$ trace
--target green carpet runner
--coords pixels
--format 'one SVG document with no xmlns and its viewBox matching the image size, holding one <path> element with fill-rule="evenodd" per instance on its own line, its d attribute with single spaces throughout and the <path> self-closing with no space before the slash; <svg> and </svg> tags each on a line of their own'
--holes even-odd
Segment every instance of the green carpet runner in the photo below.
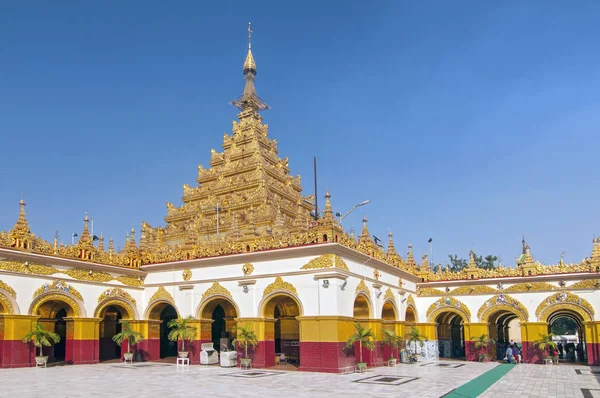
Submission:
<svg viewBox="0 0 600 398">
<path fill-rule="evenodd" d="M 474 379 L 459 387 L 442 397 L 447 398 L 473 398 L 477 397 L 490 387 L 493 384 L 500 379 L 511 370 L 516 365 L 512 364 L 501 364 L 486 372 Z"/>
</svg>

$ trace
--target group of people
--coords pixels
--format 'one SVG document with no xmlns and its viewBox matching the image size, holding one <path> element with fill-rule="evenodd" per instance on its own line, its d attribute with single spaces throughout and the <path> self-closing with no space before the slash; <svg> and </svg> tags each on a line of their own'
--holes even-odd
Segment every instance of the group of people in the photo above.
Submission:
<svg viewBox="0 0 600 398">
<path fill-rule="evenodd" d="M 509 363 L 518 363 L 522 362 L 521 353 L 519 347 L 515 344 L 513 340 L 511 340 L 510 343 L 505 352 L 505 356 L 504 360 L 508 362 Z"/>
</svg>

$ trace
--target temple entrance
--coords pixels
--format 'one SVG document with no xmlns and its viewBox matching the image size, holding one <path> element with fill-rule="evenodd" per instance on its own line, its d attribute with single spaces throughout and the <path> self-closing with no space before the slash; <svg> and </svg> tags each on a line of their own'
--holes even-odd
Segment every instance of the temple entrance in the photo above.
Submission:
<svg viewBox="0 0 600 398">
<path fill-rule="evenodd" d="M 585 328 L 583 324 L 583 320 L 580 315 L 575 312 L 567 310 L 561 310 L 552 313 L 548 319 L 548 325 L 549 333 L 556 335 L 553 339 L 557 345 L 557 349 L 559 353 L 559 360 L 572 363 L 587 363 L 586 343 Z"/>
<path fill-rule="evenodd" d="M 169 304 L 161 304 L 159 318 L 161 322 L 160 327 L 160 358 L 171 357 L 176 357 L 178 349 L 177 342 L 170 341 L 168 338 L 168 335 L 170 331 L 168 324 L 171 320 L 179 318 L 177 312 L 173 306 Z"/>
<path fill-rule="evenodd" d="M 396 314 L 396 310 L 394 305 L 390 300 L 386 301 L 385 302 L 382 309 L 382 319 L 385 320 L 395 321 L 397 319 Z"/>
<path fill-rule="evenodd" d="M 416 322 L 416 318 L 414 309 L 411 307 L 407 307 L 405 313 L 405 323 L 414 323 Z"/>
<path fill-rule="evenodd" d="M 492 358 L 499 360 L 503 360 L 507 348 L 512 341 L 522 353 L 521 323 L 517 314 L 506 310 L 501 310 L 490 315 L 488 319 L 489 323 L 489 330 L 488 337 L 492 339 L 496 342 L 491 353 Z"/>
<path fill-rule="evenodd" d="M 289 363 L 299 367 L 300 361 L 300 329 L 299 321 L 295 318 L 301 315 L 299 305 L 293 297 L 284 294 L 280 294 L 271 298 L 266 302 L 263 313 L 263 317 L 275 319 L 274 328 L 274 352 L 277 359 L 283 358 Z"/>
<path fill-rule="evenodd" d="M 463 321 L 462 317 L 456 313 L 447 311 L 440 314 L 436 317 L 439 354 L 439 358 L 456 358 L 465 359 L 465 345 Z"/>
<path fill-rule="evenodd" d="M 66 341 L 67 335 L 66 330 L 67 328 L 66 321 L 63 319 L 67 317 L 67 311 L 63 308 L 56 313 L 55 318 L 55 322 L 54 331 L 59 335 L 60 339 L 59 343 L 54 344 L 54 357 L 55 361 L 64 361 L 66 352 Z"/>
<path fill-rule="evenodd" d="M 99 351 L 99 360 L 102 361 L 112 360 L 121 358 L 121 346 L 116 344 L 113 340 L 114 335 L 120 333 L 122 329 L 122 324 L 118 321 L 128 318 L 127 311 L 120 306 L 116 305 L 110 305 L 103 310 L 100 314 L 101 321 L 100 324 Z"/>
<path fill-rule="evenodd" d="M 57 298 L 52 300 L 44 301 L 38 305 L 35 314 L 40 316 L 38 323 L 42 324 L 48 330 L 56 333 L 60 336 L 60 340 L 57 344 L 51 341 L 51 346 L 44 348 L 44 355 L 48 355 L 48 362 L 60 362 L 72 359 L 72 355 L 68 352 L 67 335 L 67 322 L 72 322 L 65 319 L 74 316 L 74 309 L 67 303 Z M 38 354 L 39 350 L 37 347 L 33 347 Z"/>
<path fill-rule="evenodd" d="M 353 317 L 359 319 L 370 319 L 370 307 L 367 297 L 359 293 L 354 302 L 353 311 Z"/>
<path fill-rule="evenodd" d="M 219 352 L 233 350 L 232 340 L 235 338 L 235 319 L 238 315 L 235 307 L 229 299 L 217 297 L 205 304 L 201 312 L 201 318 L 206 319 L 210 319 L 213 321 L 211 325 L 211 340 L 215 349 Z"/>
</svg>

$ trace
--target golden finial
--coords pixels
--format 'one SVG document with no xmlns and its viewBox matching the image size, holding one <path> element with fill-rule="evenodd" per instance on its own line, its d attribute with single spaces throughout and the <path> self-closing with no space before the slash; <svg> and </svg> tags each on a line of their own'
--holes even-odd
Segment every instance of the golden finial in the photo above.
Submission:
<svg viewBox="0 0 600 398">
<path fill-rule="evenodd" d="M 251 22 L 248 22 L 248 49 L 251 50 L 251 38 L 253 31 L 251 29 Z"/>
<path fill-rule="evenodd" d="M 254 76 L 256 73 L 256 64 L 253 57 L 251 49 L 251 36 L 253 32 L 251 29 L 251 22 L 249 22 L 248 27 L 248 49 L 247 56 L 244 63 L 243 68 L 243 73 L 246 74 L 250 71 Z"/>
</svg>

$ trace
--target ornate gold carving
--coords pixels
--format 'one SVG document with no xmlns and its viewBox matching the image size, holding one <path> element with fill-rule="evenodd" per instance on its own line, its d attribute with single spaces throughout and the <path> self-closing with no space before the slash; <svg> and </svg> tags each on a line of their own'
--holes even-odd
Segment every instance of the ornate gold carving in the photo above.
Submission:
<svg viewBox="0 0 600 398">
<path fill-rule="evenodd" d="M 357 294 L 361 292 L 365 293 L 369 299 L 371 296 L 370 291 L 363 279 L 361 279 L 355 290 L 355 294 Z"/>
<path fill-rule="evenodd" d="M 16 293 L 14 289 L 7 284 L 0 280 L 0 289 L 1 289 L 7 292 L 14 298 L 16 298 Z"/>
<path fill-rule="evenodd" d="M 160 300 L 166 301 L 174 304 L 176 302 L 175 301 L 171 294 L 168 292 L 166 290 L 163 286 L 160 286 L 156 292 L 152 295 L 149 301 L 149 303 L 151 303 L 155 301 Z"/>
<path fill-rule="evenodd" d="M 73 310 L 74 316 L 80 317 L 82 313 L 80 306 L 75 300 L 65 293 L 61 292 L 62 293 L 43 294 L 34 299 L 32 306 L 31 315 L 37 315 L 41 305 L 49 301 L 56 301 L 63 302 L 69 305 L 72 310 Z"/>
<path fill-rule="evenodd" d="M 128 276 L 120 276 L 115 278 L 118 281 L 122 283 L 127 286 L 134 287 L 142 287 L 144 284 L 142 279 Z"/>
<path fill-rule="evenodd" d="M 466 305 L 460 301 L 452 297 L 445 297 L 438 300 L 431 305 L 428 309 L 426 314 L 429 322 L 435 322 L 436 316 L 443 312 L 450 310 L 451 312 L 455 312 L 460 314 L 465 322 L 470 322 L 471 316 L 470 311 Z"/>
<path fill-rule="evenodd" d="M 253 264 L 249 263 L 245 263 L 242 267 L 243 274 L 246 276 L 248 276 L 252 274 L 254 270 L 254 268 Z"/>
<path fill-rule="evenodd" d="M 55 268 L 50 266 L 32 263 L 26 266 L 25 262 L 9 261 L 0 261 L 0 269 L 13 272 L 26 274 L 45 275 L 51 275 L 55 273 L 60 272 Z"/>
<path fill-rule="evenodd" d="M 213 295 L 221 295 L 226 296 L 230 298 L 232 298 L 232 296 L 228 289 L 227 289 L 221 285 L 217 282 L 214 282 L 212 286 L 206 290 L 206 291 L 202 296 L 202 300 L 203 300 L 207 297 Z"/>
<path fill-rule="evenodd" d="M 308 263 L 301 267 L 301 269 L 323 269 L 336 268 L 344 270 L 349 270 L 348 266 L 343 259 L 339 256 L 332 254 L 325 254 L 311 260 Z"/>
<path fill-rule="evenodd" d="M 408 307 L 409 306 L 416 310 L 416 304 L 414 299 L 412 295 L 409 295 L 408 297 L 406 306 Z"/>
<path fill-rule="evenodd" d="M 59 272 L 63 273 L 75 279 L 79 280 L 99 282 L 109 282 L 115 279 L 109 274 L 101 272 L 95 272 L 91 270 L 77 269 L 69 269 L 60 271 Z"/>
<path fill-rule="evenodd" d="M 274 282 L 266 287 L 263 293 L 263 297 L 267 296 L 273 292 L 282 290 L 290 292 L 297 296 L 297 290 L 291 283 L 283 281 L 283 279 L 279 276 L 277 276 Z"/>
<path fill-rule="evenodd" d="M 137 301 L 128 293 L 120 288 L 115 287 L 115 288 L 108 289 L 101 294 L 98 298 L 98 303 L 99 303 L 106 299 L 113 298 L 118 298 L 122 299 L 131 303 L 135 306 Z"/>
<path fill-rule="evenodd" d="M 189 281 L 192 277 L 192 271 L 189 269 L 184 269 L 182 272 L 182 279 L 185 281 Z"/>
<path fill-rule="evenodd" d="M 586 300 L 570 292 L 562 291 L 563 292 L 556 293 L 548 297 L 540 303 L 536 310 L 536 315 L 540 322 L 546 322 L 551 314 L 560 310 L 568 310 L 576 312 L 581 315 L 584 321 L 591 321 L 594 317 L 594 310 L 590 303 Z"/>
<path fill-rule="evenodd" d="M 6 313 L 11 314 L 15 313 L 14 312 L 14 308 L 11 300 L 6 296 L 2 293 L 0 291 L 0 303 L 4 309 Z M 4 330 L 2 329 L 0 329 L 0 330 Z"/>
<path fill-rule="evenodd" d="M 558 290 L 557 287 L 546 282 L 527 282 L 525 283 L 518 283 L 504 289 L 503 292 L 510 293 L 524 292 L 535 291 L 549 291 Z"/>
<path fill-rule="evenodd" d="M 379 280 L 379 279 L 381 275 L 382 274 L 378 271 L 380 270 L 374 269 L 373 274 L 373 278 L 374 276 L 375 280 Z"/>
<path fill-rule="evenodd" d="M 83 298 L 80 292 L 70 285 L 69 285 L 62 280 L 56 280 L 50 284 L 46 283 L 35 291 L 33 295 L 34 299 L 43 294 L 48 292 L 57 291 L 67 293 L 75 297 L 83 303 Z"/>
<path fill-rule="evenodd" d="M 402 288 L 404 284 L 403 280 L 401 279 L 403 278 L 399 278 L 398 281 L 398 287 Z"/>
<path fill-rule="evenodd" d="M 494 294 L 498 292 L 497 290 L 491 287 L 484 285 L 474 285 L 470 286 L 461 286 L 450 291 L 448 294 L 454 296 L 460 295 L 481 294 Z"/>
<path fill-rule="evenodd" d="M 522 322 L 528 321 L 529 315 L 525 306 L 518 300 L 510 296 L 504 294 L 500 294 L 487 300 L 479 309 L 477 315 L 481 322 L 486 323 L 491 315 L 500 311 L 507 311 L 516 314 Z"/>
<path fill-rule="evenodd" d="M 395 301 L 395 297 L 393 291 L 392 292 L 391 288 L 388 288 L 384 296 L 384 299 L 390 299 L 394 301 Z"/>
<path fill-rule="evenodd" d="M 567 289 L 572 290 L 584 290 L 591 289 L 595 290 L 600 288 L 600 279 L 585 279 L 587 280 L 580 281 L 573 284 L 567 287 Z"/>
<path fill-rule="evenodd" d="M 446 293 L 441 290 L 433 288 L 426 288 L 420 287 L 417 292 L 418 296 L 442 296 L 446 294 Z"/>
<path fill-rule="evenodd" d="M 123 308 L 127 313 L 126 319 L 135 319 L 136 315 L 135 316 L 136 312 L 134 307 L 135 303 L 132 303 L 123 297 L 111 296 L 111 297 L 100 300 L 95 312 L 95 318 L 103 318 L 103 311 L 110 306 L 117 306 Z"/>
</svg>

